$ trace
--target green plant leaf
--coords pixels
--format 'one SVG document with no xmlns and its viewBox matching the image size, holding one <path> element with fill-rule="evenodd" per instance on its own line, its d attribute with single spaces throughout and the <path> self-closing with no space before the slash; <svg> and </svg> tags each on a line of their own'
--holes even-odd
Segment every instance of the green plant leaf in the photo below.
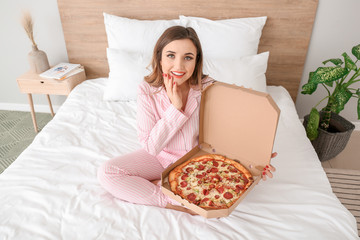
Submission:
<svg viewBox="0 0 360 240">
<path fill-rule="evenodd" d="M 347 68 L 347 69 L 356 71 L 357 70 L 357 66 L 356 65 L 348 55 L 345 51 L 342 55 L 344 57 L 345 63 L 345 68 Z"/>
<path fill-rule="evenodd" d="M 320 118 L 320 117 L 319 113 L 316 108 L 312 108 L 306 128 L 307 137 L 311 140 L 315 140 L 318 136 L 318 129 Z"/>
<path fill-rule="evenodd" d="M 307 83 L 302 86 L 302 90 L 304 90 L 300 93 L 305 94 L 311 94 L 317 89 L 317 85 L 319 84 L 315 83 L 314 84 L 312 77 L 313 79 L 314 72 L 310 72 L 309 74 L 308 83 Z"/>
<path fill-rule="evenodd" d="M 317 89 L 317 85 L 319 84 L 313 83 L 306 83 L 308 84 L 304 84 L 302 87 L 303 92 L 302 90 L 301 93 L 303 94 L 310 94 L 310 95 Z"/>
<path fill-rule="evenodd" d="M 315 72 L 309 72 L 309 77 L 308 81 L 312 81 L 313 76 Z"/>
<path fill-rule="evenodd" d="M 326 82 L 325 84 L 330 87 L 334 87 L 333 86 L 334 81 L 330 82 Z"/>
<path fill-rule="evenodd" d="M 329 62 L 333 63 L 334 65 L 339 66 L 343 64 L 343 61 L 339 58 L 335 58 L 337 59 L 329 59 L 323 62 L 324 65 Z"/>
<path fill-rule="evenodd" d="M 331 82 L 339 79 L 346 75 L 348 72 L 349 71 L 345 68 L 339 67 L 319 67 L 314 73 L 311 79 L 313 83 L 322 83 Z"/>
<path fill-rule="evenodd" d="M 353 47 L 352 49 L 352 53 L 359 61 L 360 59 L 360 44 L 358 45 Z"/>
<path fill-rule="evenodd" d="M 340 86 L 336 89 L 333 95 L 334 97 L 334 101 L 332 107 L 332 111 L 338 114 L 339 113 L 343 110 L 345 105 L 349 100 L 352 96 L 352 94 L 346 87 Z"/>
</svg>

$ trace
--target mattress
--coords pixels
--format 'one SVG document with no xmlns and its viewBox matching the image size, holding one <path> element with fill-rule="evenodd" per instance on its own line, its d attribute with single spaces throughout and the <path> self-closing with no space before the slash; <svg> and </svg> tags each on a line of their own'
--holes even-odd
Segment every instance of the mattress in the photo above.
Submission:
<svg viewBox="0 0 360 240">
<path fill-rule="evenodd" d="M 114 198 L 99 185 L 96 175 L 98 167 L 105 161 L 113 157 L 131 152 L 140 148 L 136 132 L 136 102 L 115 102 L 103 101 L 103 90 L 106 83 L 105 77 L 86 81 L 74 89 L 54 117 L 36 137 L 33 142 L 18 158 L 13 164 L 0 175 L 0 239 L 198 239 L 358 239 L 355 219 L 333 194 L 330 184 L 313 148 L 307 138 L 290 96 L 284 88 L 271 86 L 267 89 L 281 110 L 274 148 L 279 155 L 271 161 L 277 170 L 273 179 L 262 181 L 255 187 L 228 217 L 209 219 L 163 208 L 133 204 Z"/>
</svg>

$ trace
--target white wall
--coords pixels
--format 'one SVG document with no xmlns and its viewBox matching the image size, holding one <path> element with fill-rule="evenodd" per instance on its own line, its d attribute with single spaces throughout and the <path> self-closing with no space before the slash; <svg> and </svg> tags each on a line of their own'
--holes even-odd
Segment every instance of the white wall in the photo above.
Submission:
<svg viewBox="0 0 360 240">
<path fill-rule="evenodd" d="M 62 28 L 56 0 L 0 0 L 0 31 L 1 35 L 0 40 L 0 109 L 9 109 L 30 111 L 26 94 L 20 93 L 16 80 L 17 77 L 29 70 L 27 55 L 31 50 L 31 43 L 21 25 L 21 18 L 23 10 L 29 10 L 34 20 L 34 37 L 39 49 L 46 51 L 50 65 L 54 65 L 63 61 L 67 62 L 68 60 Z M 33 95 L 35 107 L 35 111 L 40 111 L 44 109 L 49 112 L 45 95 Z M 65 96 L 57 96 L 51 95 L 53 105 L 61 105 L 65 99 Z"/>
<path fill-rule="evenodd" d="M 19 92 L 16 81 L 16 77 L 28 70 L 27 54 L 31 51 L 31 44 L 24 32 L 20 23 L 21 13 L 23 9 L 28 9 L 32 13 L 35 23 L 34 27 L 35 35 L 35 39 L 39 48 L 47 53 L 50 64 L 53 65 L 59 62 L 68 61 L 61 23 L 56 0 L 0 0 L 0 31 L 1 35 L 0 40 L 0 67 L 0 109 L 10 108 L 16 110 L 20 107 L 28 109 L 28 104 L 26 95 Z M 352 47 L 360 43 L 360 32 L 358 29 L 358 9 L 360 9 L 360 0 L 319 0 L 319 3 L 312 36 L 301 82 L 301 86 L 306 83 L 309 72 L 314 70 L 321 65 L 321 61 L 331 58 L 341 57 L 341 54 L 345 51 L 350 52 Z M 319 93 L 324 92 L 319 85 L 319 89 L 312 95 L 306 95 L 298 94 L 296 105 L 300 118 L 307 114 L 314 105 L 325 95 Z M 351 99 L 344 110 L 341 114 L 353 122 L 357 121 L 356 106 L 357 102 L 356 99 Z M 38 111 L 44 109 L 47 111 L 47 102 L 45 97 L 41 95 L 34 95 L 34 104 L 43 106 L 36 106 Z M 65 96 L 52 96 L 53 105 L 60 105 L 65 100 Z M 359 83 L 354 87 L 360 87 Z"/>
<path fill-rule="evenodd" d="M 323 66 L 322 61 L 333 58 L 341 58 L 343 61 L 342 53 L 346 51 L 353 60 L 357 60 L 351 53 L 352 46 L 360 44 L 359 18 L 360 0 L 319 0 L 319 3 L 311 40 L 304 69 L 302 78 L 296 103 L 296 107 L 300 118 L 309 113 L 312 107 L 316 105 L 319 101 L 327 95 L 326 90 L 319 84 L 317 91 L 310 95 L 304 95 L 300 93 L 302 85 L 307 84 L 309 72 L 314 71 L 319 67 Z M 360 122 L 357 118 L 357 98 L 351 98 L 340 115 L 353 122 Z M 360 82 L 353 84 L 351 88 L 360 88 Z M 317 109 L 319 110 L 327 104 L 325 100 Z M 356 65 L 360 68 L 360 62 Z M 325 66 L 332 66 L 330 63 Z"/>
</svg>

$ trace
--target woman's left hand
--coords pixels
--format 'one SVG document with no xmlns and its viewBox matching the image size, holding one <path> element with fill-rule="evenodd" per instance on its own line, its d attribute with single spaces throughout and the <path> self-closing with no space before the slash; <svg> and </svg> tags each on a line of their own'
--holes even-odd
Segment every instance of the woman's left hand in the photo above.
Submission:
<svg viewBox="0 0 360 240">
<path fill-rule="evenodd" d="M 270 164 L 268 165 L 263 169 L 262 176 L 262 180 L 266 181 L 267 179 L 267 177 L 272 178 L 273 176 L 272 172 L 275 172 L 276 170 L 276 168 Z M 271 158 L 273 158 L 277 156 L 277 152 L 273 152 L 275 153 L 272 153 Z"/>
</svg>

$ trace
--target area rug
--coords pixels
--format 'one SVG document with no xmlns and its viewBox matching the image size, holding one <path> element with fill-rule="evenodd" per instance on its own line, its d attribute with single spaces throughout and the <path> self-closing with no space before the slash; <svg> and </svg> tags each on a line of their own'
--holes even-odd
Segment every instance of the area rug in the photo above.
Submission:
<svg viewBox="0 0 360 240">
<path fill-rule="evenodd" d="M 30 112 L 12 111 L 6 111 L 0 110 L 0 174 L 10 165 L 13 163 L 20 154 L 33 140 L 36 135 L 34 129 Z M 41 130 L 52 118 L 51 114 L 45 113 L 36 113 L 36 118 L 39 130 Z"/>
<path fill-rule="evenodd" d="M 358 232 L 360 237 L 360 171 L 356 170 L 339 169 L 331 168 L 324 168 L 329 180 L 332 187 L 334 193 L 338 198 L 343 205 L 354 215 L 357 221 Z"/>
</svg>

